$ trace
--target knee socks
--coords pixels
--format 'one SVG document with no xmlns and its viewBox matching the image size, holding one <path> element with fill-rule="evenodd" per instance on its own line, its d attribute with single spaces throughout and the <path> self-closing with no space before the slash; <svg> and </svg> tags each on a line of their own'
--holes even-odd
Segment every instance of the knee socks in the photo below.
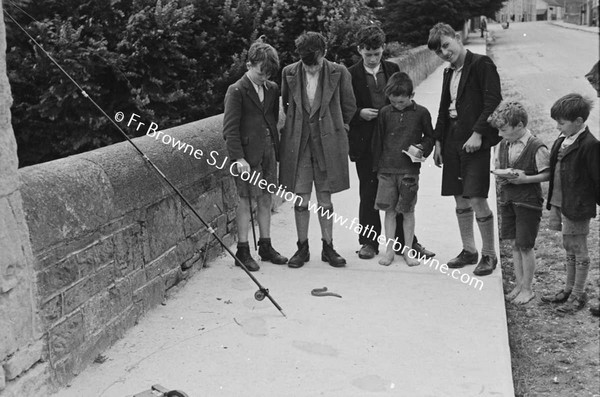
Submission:
<svg viewBox="0 0 600 397">
<path fill-rule="evenodd" d="M 585 291 L 585 285 L 588 273 L 590 263 L 589 259 L 587 260 L 583 260 L 575 262 L 575 281 L 573 287 L 572 294 L 578 297 L 581 297 Z"/>
<path fill-rule="evenodd" d="M 473 224 L 473 220 L 474 214 L 472 208 L 460 209 L 456 207 L 456 214 L 458 221 L 461 238 L 463 246 L 463 249 L 469 252 L 475 252 L 477 251 L 474 239 Z"/>
<path fill-rule="evenodd" d="M 575 255 L 567 255 L 566 260 L 566 270 L 567 276 L 565 290 L 569 292 L 572 291 L 575 282 L 576 268 L 576 260 Z"/>
<path fill-rule="evenodd" d="M 300 242 L 305 242 L 308 238 L 308 230 L 309 226 L 310 214 L 307 207 L 299 206 L 294 207 L 295 218 L 298 240 Z"/>
<path fill-rule="evenodd" d="M 333 222 L 333 206 L 329 206 L 327 207 L 321 207 L 321 211 L 318 215 L 321 229 L 322 239 L 329 244 L 330 244 L 332 240 Z"/>
<path fill-rule="evenodd" d="M 492 258 L 496 257 L 496 254 L 494 244 L 494 226 L 493 213 L 487 216 L 482 218 L 476 218 L 479 229 L 481 234 L 482 240 L 482 250 L 481 252 L 482 256 L 488 256 Z"/>
</svg>

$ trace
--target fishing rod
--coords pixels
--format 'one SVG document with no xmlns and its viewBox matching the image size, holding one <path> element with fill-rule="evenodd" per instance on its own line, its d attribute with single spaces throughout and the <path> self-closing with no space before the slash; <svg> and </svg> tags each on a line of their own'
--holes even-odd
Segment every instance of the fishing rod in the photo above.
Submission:
<svg viewBox="0 0 600 397">
<path fill-rule="evenodd" d="M 227 252 L 259 288 L 254 295 L 255 300 L 262 301 L 266 296 L 285 318 L 286 316 L 281 307 L 270 294 L 268 289 L 264 287 L 248 269 L 241 260 L 234 255 L 234 254 L 218 235 L 214 229 L 205 221 L 182 193 L 130 138 L 121 128 L 87 93 L 59 64 L 14 18 L 8 11 L 3 10 L 6 15 L 11 19 L 13 23 L 19 27 L 28 37 L 62 72 L 81 92 L 81 94 L 91 102 L 117 129 L 151 167 L 172 189 L 187 206 L 197 218 Z"/>
</svg>

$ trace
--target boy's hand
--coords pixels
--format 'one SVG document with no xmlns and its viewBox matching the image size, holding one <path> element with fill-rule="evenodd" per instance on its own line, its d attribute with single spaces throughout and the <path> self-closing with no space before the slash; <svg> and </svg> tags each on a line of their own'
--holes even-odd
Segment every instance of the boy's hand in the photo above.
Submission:
<svg viewBox="0 0 600 397">
<path fill-rule="evenodd" d="M 249 163 L 243 158 L 236 160 L 237 163 L 238 173 L 246 172 L 250 173 L 251 169 Z"/>
<path fill-rule="evenodd" d="M 441 167 L 443 163 L 443 161 L 441 151 L 441 143 L 440 141 L 436 141 L 435 143 L 435 147 L 433 157 L 435 164 L 437 167 Z"/>
<path fill-rule="evenodd" d="M 480 149 L 482 142 L 481 134 L 477 133 L 478 132 L 473 132 L 471 136 L 465 143 L 462 148 L 468 153 L 472 153 L 477 151 Z"/>
<path fill-rule="evenodd" d="M 506 180 L 512 184 L 523 184 L 528 183 L 526 173 L 522 170 L 514 169 L 514 172 L 517 176 L 511 179 Z"/>
<path fill-rule="evenodd" d="M 378 110 L 373 108 L 364 108 L 360 110 L 360 117 L 365 120 L 368 121 L 372 120 L 376 118 L 378 114 Z"/>
</svg>

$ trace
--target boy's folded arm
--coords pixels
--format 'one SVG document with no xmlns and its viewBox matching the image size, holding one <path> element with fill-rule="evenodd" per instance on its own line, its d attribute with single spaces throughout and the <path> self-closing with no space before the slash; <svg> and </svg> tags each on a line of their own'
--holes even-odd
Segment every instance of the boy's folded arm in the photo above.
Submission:
<svg viewBox="0 0 600 397">
<path fill-rule="evenodd" d="M 238 89 L 230 87 L 225 97 L 224 104 L 223 133 L 230 159 L 244 158 L 244 151 L 241 143 L 240 124 L 242 115 L 241 96 Z"/>
<path fill-rule="evenodd" d="M 482 137 L 486 136 L 490 136 L 494 134 L 494 129 L 490 127 L 487 121 L 488 118 L 502 101 L 500 78 L 495 65 L 489 58 L 485 57 L 481 62 L 482 66 L 478 71 L 477 76 L 484 95 L 483 96 L 483 109 L 476 122 L 473 127 L 473 131 L 479 133 Z"/>
<path fill-rule="evenodd" d="M 428 157 L 432 153 L 435 143 L 436 139 L 431 120 L 431 114 L 427 111 L 425 115 L 422 119 L 422 127 L 423 133 L 421 141 L 421 145 L 423 149 L 423 157 Z"/>
</svg>

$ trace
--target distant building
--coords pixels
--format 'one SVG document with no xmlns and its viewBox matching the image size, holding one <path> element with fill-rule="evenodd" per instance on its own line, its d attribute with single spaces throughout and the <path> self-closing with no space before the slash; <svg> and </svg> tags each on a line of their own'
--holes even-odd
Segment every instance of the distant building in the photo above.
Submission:
<svg viewBox="0 0 600 397">
<path fill-rule="evenodd" d="M 537 12 L 536 20 L 563 20 L 565 0 L 537 0 L 536 9 L 537 7 L 536 14 Z"/>
<path fill-rule="evenodd" d="M 538 0 L 509 0 L 504 3 L 503 9 L 496 13 L 496 20 L 499 22 L 528 22 L 537 20 L 537 4 Z"/>
</svg>

